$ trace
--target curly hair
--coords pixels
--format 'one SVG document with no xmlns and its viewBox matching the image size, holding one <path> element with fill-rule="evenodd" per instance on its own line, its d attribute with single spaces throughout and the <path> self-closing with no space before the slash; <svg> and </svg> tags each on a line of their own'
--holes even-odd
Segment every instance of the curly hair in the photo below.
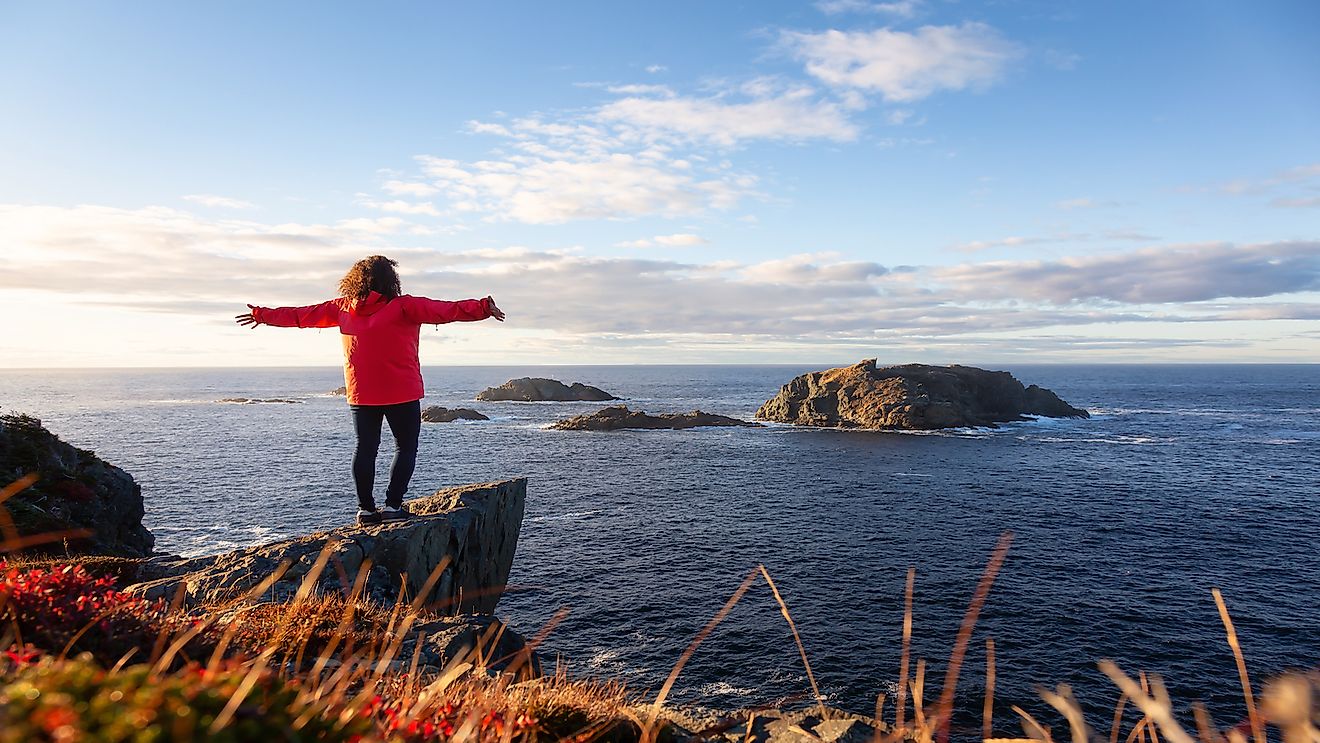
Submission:
<svg viewBox="0 0 1320 743">
<path fill-rule="evenodd" d="M 395 269 L 397 262 L 381 255 L 373 255 L 359 261 L 352 266 L 340 282 L 339 289 L 341 296 L 348 299 L 365 299 L 371 291 L 376 291 L 387 299 L 394 299 L 402 294 L 399 278 Z"/>
</svg>

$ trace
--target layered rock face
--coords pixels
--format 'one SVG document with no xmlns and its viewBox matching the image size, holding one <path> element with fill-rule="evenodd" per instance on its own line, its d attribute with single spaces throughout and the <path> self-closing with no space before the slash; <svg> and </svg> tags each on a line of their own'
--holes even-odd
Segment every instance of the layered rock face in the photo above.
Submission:
<svg viewBox="0 0 1320 743">
<path fill-rule="evenodd" d="M 189 559 L 153 559 L 138 574 L 149 581 L 129 587 L 130 594 L 171 600 L 182 585 L 187 605 L 218 603 L 245 596 L 287 561 L 289 568 L 253 601 L 290 601 L 324 550 L 330 550 L 329 562 L 316 581 L 315 591 L 347 592 L 365 565 L 370 565 L 363 596 L 391 606 L 401 592 L 408 601 L 418 596 L 437 567 L 441 571 L 423 605 L 452 614 L 491 614 L 496 608 L 512 565 L 526 500 L 526 480 L 522 478 L 444 490 L 407 502 L 414 518 L 369 526 L 348 526 L 220 555 Z"/>
<path fill-rule="evenodd" d="M 755 418 L 761 420 L 811 426 L 877 429 L 921 430 L 974 426 L 993 427 L 998 423 L 1024 420 L 1026 415 L 1087 418 L 1090 414 L 1067 404 L 1052 392 L 1034 385 L 1025 387 L 1009 373 L 962 366 L 933 366 L 918 364 L 878 367 L 874 358 L 855 365 L 806 374 L 793 379 L 757 411 Z"/>
<path fill-rule="evenodd" d="M 620 399 L 600 389 L 577 382 L 567 385 L 554 379 L 536 378 L 521 378 L 511 380 L 498 387 L 488 388 L 478 393 L 476 400 L 488 401 L 607 401 Z"/>
<path fill-rule="evenodd" d="M 125 557 L 144 557 L 151 554 L 155 538 L 142 524 L 144 505 L 140 487 L 126 472 L 96 457 L 93 453 L 69 445 L 45 429 L 37 419 L 19 415 L 0 416 L 0 487 L 7 486 L 26 475 L 37 474 L 37 480 L 4 503 L 21 537 L 28 539 L 28 546 L 18 551 L 34 554 L 54 552 Z M 38 541 L 42 535 L 55 535 L 62 532 L 68 536 L 50 541 Z"/>
<path fill-rule="evenodd" d="M 421 419 L 426 422 L 452 422 L 456 420 L 474 420 L 483 421 L 490 420 L 488 416 L 472 409 L 462 408 L 451 409 L 441 406 L 429 406 L 421 412 Z"/>
<path fill-rule="evenodd" d="M 623 429 L 685 429 L 704 426 L 760 426 L 758 424 L 696 410 L 689 413 L 650 415 L 640 411 L 633 411 L 625 406 L 611 406 L 591 414 L 577 416 L 552 423 L 550 428 L 560 430 L 586 430 L 605 431 Z"/>
</svg>

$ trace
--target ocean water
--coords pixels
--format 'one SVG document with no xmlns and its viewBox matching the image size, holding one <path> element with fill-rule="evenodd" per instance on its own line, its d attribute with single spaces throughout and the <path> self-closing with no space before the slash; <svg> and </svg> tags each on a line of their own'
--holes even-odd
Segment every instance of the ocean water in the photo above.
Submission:
<svg viewBox="0 0 1320 743">
<path fill-rule="evenodd" d="M 927 661 L 927 697 L 937 695 L 960 620 L 995 542 L 1011 529 L 1012 548 L 979 619 L 959 685 L 960 724 L 979 725 L 986 637 L 997 643 L 996 730 L 1017 732 L 1008 704 L 1018 704 L 1058 723 L 1038 699 L 1035 687 L 1069 683 L 1103 730 L 1118 694 L 1094 666 L 1100 658 L 1161 675 L 1181 703 L 1202 699 L 1224 725 L 1245 716 L 1234 665 L 1210 591 L 1222 588 L 1254 675 L 1320 664 L 1320 365 L 1032 366 L 1008 367 L 1022 382 L 1045 385 L 1095 416 L 1089 420 L 1038 420 L 994 429 L 915 434 L 768 428 L 596 433 L 546 430 L 552 420 L 596 409 L 595 403 L 473 403 L 475 392 L 515 376 L 546 376 L 602 386 L 648 412 L 703 410 L 745 418 L 805 366 L 428 367 L 428 404 L 476 406 L 493 421 L 424 425 L 414 495 L 452 484 L 528 476 L 529 500 L 513 574 L 499 612 L 524 634 L 533 634 L 561 608 L 569 611 L 542 648 L 574 675 L 622 677 L 636 690 L 658 689 L 686 645 L 756 566 L 764 564 L 782 591 L 828 703 L 864 712 L 896 688 L 906 571 L 915 566 L 913 653 Z M 345 402 L 326 393 L 343 382 L 335 368 L 0 372 L 0 408 L 39 416 L 53 432 L 127 469 L 141 482 L 158 549 L 187 555 L 225 550 L 348 522 L 355 511 L 348 465 L 353 437 Z M 791 635 L 768 588 L 759 580 L 693 656 L 670 698 L 724 708 L 810 698 L 810 688 Z M 226 404 L 224 397 L 291 398 L 299 404 Z M 378 490 L 389 460 L 382 454 Z"/>
</svg>

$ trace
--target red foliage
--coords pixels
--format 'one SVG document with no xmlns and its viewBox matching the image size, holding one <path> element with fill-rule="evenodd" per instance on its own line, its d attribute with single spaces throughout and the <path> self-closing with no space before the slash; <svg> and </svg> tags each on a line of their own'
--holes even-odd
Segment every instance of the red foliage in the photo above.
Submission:
<svg viewBox="0 0 1320 743">
<path fill-rule="evenodd" d="M 80 648 L 93 650 L 110 641 L 142 638 L 147 632 L 146 620 L 160 617 L 165 609 L 161 602 L 151 602 L 120 592 L 110 578 L 95 578 L 80 566 L 73 565 L 44 569 L 19 570 L 0 561 L 0 622 L 17 627 L 22 641 L 50 653 L 58 653 L 80 632 L 87 628 L 77 643 Z"/>
<path fill-rule="evenodd" d="M 405 705 L 398 701 L 388 702 L 381 696 L 376 696 L 369 703 L 366 710 L 368 714 L 376 717 L 384 732 L 392 739 L 408 741 L 422 741 L 451 738 L 469 713 L 447 702 L 430 713 L 415 719 L 405 719 L 404 710 Z M 511 738 L 517 739 L 536 730 L 537 720 L 529 714 L 518 714 L 512 721 L 506 721 L 505 713 L 495 710 L 488 710 L 479 720 L 477 734 L 478 740 L 498 740 L 503 738 L 506 726 L 511 727 Z"/>
</svg>

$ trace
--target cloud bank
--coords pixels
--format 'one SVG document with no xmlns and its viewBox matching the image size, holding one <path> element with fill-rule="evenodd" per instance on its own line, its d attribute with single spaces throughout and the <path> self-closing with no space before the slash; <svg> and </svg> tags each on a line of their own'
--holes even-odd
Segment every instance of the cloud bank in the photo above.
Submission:
<svg viewBox="0 0 1320 743">
<path fill-rule="evenodd" d="M 857 344 L 924 339 L 977 338 L 987 333 L 1056 331 L 1059 327 L 1122 323 L 1317 319 L 1320 307 L 1304 294 L 1320 291 L 1320 242 L 1222 243 L 1144 249 L 1047 261 L 969 262 L 952 266 L 893 267 L 822 252 L 748 263 L 589 256 L 575 250 L 542 250 L 520 247 L 442 252 L 393 244 L 393 237 L 352 221 L 329 224 L 268 224 L 245 220 L 217 220 L 163 207 L 129 210 L 91 206 L 68 208 L 0 205 L 0 232 L 11 237 L 0 289 L 37 293 L 54 302 L 168 312 L 225 324 L 245 300 L 260 304 L 307 304 L 328 298 L 344 269 L 366 252 L 382 252 L 401 261 L 407 291 L 450 299 L 494 293 L 521 329 L 559 334 L 585 341 L 644 346 L 669 337 L 689 344 L 736 342 L 752 350 L 786 344 Z M 677 244 L 692 242 L 696 235 L 661 236 Z"/>
</svg>

